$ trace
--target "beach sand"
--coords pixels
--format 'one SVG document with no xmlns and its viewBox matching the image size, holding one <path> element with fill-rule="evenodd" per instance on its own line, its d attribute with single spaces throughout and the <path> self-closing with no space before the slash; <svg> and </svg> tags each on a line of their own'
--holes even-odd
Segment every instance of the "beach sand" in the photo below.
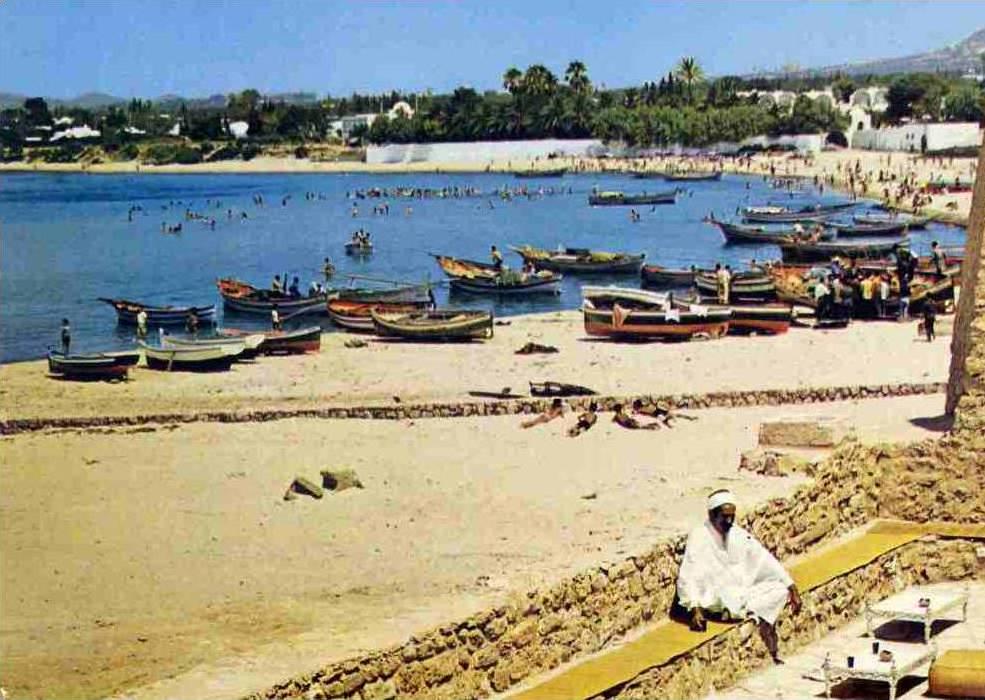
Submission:
<svg viewBox="0 0 985 700">
<path fill-rule="evenodd" d="M 916 439 L 930 434 L 910 421 L 940 415 L 944 397 L 926 395 L 899 399 L 702 411 L 670 430 L 631 432 L 615 427 L 604 413 L 595 429 L 573 441 L 563 434 L 573 418 L 523 431 L 520 416 L 390 421 L 292 419 L 258 423 L 202 423 L 26 433 L 0 439 L 1 526 L 0 683 L 22 697 L 94 697 L 130 689 L 134 698 L 235 697 L 338 658 L 405 640 L 410 635 L 492 605 L 509 595 L 642 550 L 664 535 L 684 531 L 700 514 L 704 493 L 724 483 L 738 490 L 744 507 L 790 492 L 798 479 L 772 479 L 736 473 L 739 452 L 754 446 L 760 420 L 806 414 L 844 417 L 865 440 Z M 326 334 L 320 354 L 264 359 L 217 374 L 172 374 L 139 368 L 127 384 L 73 383 L 49 379 L 41 361 L 0 366 L 3 417 L 128 415 L 238 408 L 302 407 L 464 399 L 469 388 L 526 390 L 528 379 L 579 382 L 605 393 L 693 393 L 721 390 L 943 381 L 948 368 L 948 339 L 929 344 L 917 338 L 915 323 L 857 323 L 842 331 L 791 330 L 787 335 L 672 344 L 623 344 L 585 339 L 577 311 L 511 318 L 488 343 L 465 345 L 412 345 L 369 340 L 367 348 L 343 348 L 351 334 Z M 321 468 L 353 467 L 367 488 L 284 503 L 282 495 L 296 474 L 318 481 Z M 512 352 L 529 340 L 559 347 L 557 355 L 516 356 Z"/>
<path fill-rule="evenodd" d="M 512 594 L 648 549 L 658 538 L 685 530 L 699 518 L 707 489 L 728 485 L 746 507 L 792 491 L 800 477 L 770 478 L 736 472 L 740 451 L 754 447 L 761 420 L 794 415 L 835 416 L 853 423 L 863 441 L 918 439 L 930 435 L 911 420 L 940 414 L 943 395 L 843 403 L 697 411 L 695 421 L 679 421 L 671 430 L 632 432 L 615 426 L 604 413 L 595 429 L 574 440 L 563 435 L 572 418 L 521 431 L 519 416 L 408 421 L 288 420 L 257 424 L 150 426 L 99 432 L 70 431 L 23 434 L 2 439 L 0 510 L 3 520 L 0 616 L 0 678 L 13 697 L 96 697 L 122 691 L 134 698 L 237 697 L 329 661 L 405 640 L 412 634 L 502 602 Z M 366 488 L 286 502 L 281 497 L 296 474 L 317 480 L 323 468 L 353 468 Z"/>
</svg>

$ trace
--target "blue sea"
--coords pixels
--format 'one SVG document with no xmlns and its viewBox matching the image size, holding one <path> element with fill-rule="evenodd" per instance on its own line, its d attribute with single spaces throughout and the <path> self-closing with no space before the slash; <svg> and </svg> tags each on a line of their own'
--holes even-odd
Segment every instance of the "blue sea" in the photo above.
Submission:
<svg viewBox="0 0 985 700">
<path fill-rule="evenodd" d="M 348 285 L 347 274 L 394 280 L 439 282 L 444 278 L 429 252 L 487 261 L 492 243 L 502 250 L 508 264 L 519 268 L 522 259 L 507 250 L 508 243 L 554 248 L 561 245 L 613 251 L 646 252 L 648 262 L 672 267 L 728 263 L 741 270 L 749 260 L 778 258 L 779 250 L 772 246 L 725 246 L 718 229 L 701 220 L 712 211 L 720 218 L 733 217 L 739 205 L 790 202 L 790 196 L 757 177 L 725 175 L 721 181 L 690 183 L 675 206 L 637 207 L 642 219 L 631 222 L 628 207 L 589 207 L 586 198 L 593 188 L 634 192 L 667 190 L 671 185 L 658 180 L 633 180 L 629 176 L 589 174 L 521 181 L 505 174 L 361 174 L 125 175 L 17 173 L 0 175 L 0 363 L 37 358 L 58 342 L 61 318 L 71 320 L 74 352 L 127 347 L 133 344 L 133 328 L 117 325 L 115 311 L 98 297 L 122 298 L 160 305 L 217 305 L 219 324 L 263 328 L 267 320 L 241 316 L 224 318 L 215 283 L 219 277 L 232 276 L 266 287 L 275 274 L 300 277 L 302 290 L 321 275 L 321 260 L 329 255 L 337 266 L 336 285 Z M 450 294 L 444 285 L 435 290 L 439 303 L 463 307 L 487 307 L 502 315 L 579 308 L 581 283 L 639 285 L 636 276 L 584 278 L 567 276 L 560 295 L 497 299 Z M 477 188 L 487 196 L 437 199 L 352 199 L 352 193 L 374 187 Z M 963 245 L 964 229 L 933 224 L 929 230 L 911 233 L 911 247 L 924 254 L 934 238 L 945 245 Z M 358 227 L 371 232 L 375 253 L 365 258 L 346 257 L 342 247 Z M 553 188 L 555 192 L 503 201 L 493 192 L 503 187 Z M 186 209 L 215 219 L 215 226 L 185 218 Z M 390 203 L 389 216 L 372 215 L 373 204 Z M 162 233 L 162 228 L 182 223 L 181 234 Z M 817 201 L 817 196 L 797 194 L 797 201 Z"/>
</svg>

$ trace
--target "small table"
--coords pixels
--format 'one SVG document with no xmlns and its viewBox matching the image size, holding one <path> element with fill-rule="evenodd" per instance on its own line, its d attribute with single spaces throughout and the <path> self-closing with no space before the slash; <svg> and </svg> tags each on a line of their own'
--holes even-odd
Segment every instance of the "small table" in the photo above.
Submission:
<svg viewBox="0 0 985 700">
<path fill-rule="evenodd" d="M 931 664 L 938 653 L 935 645 L 914 645 L 880 642 L 880 650 L 889 650 L 894 655 L 890 661 L 879 661 L 879 654 L 873 654 L 870 641 L 860 644 L 856 641 L 849 646 L 845 654 L 833 658 L 828 654 L 821 668 L 825 681 L 825 695 L 829 699 L 832 685 L 845 679 L 855 679 L 888 682 L 889 686 L 889 700 L 895 700 L 897 683 L 903 676 L 914 675 L 913 671 L 922 666 Z M 854 656 L 853 667 L 848 667 L 847 656 Z"/>
<path fill-rule="evenodd" d="M 877 618 L 888 618 L 923 623 L 924 627 L 924 642 L 929 643 L 933 620 L 946 618 L 949 611 L 961 608 L 961 620 L 966 621 L 969 596 L 968 588 L 960 589 L 932 588 L 913 587 L 873 605 L 866 604 L 864 612 L 868 636 L 873 636 L 873 620 Z M 931 603 L 925 607 L 920 606 L 919 601 L 923 598 L 928 599 Z"/>
</svg>

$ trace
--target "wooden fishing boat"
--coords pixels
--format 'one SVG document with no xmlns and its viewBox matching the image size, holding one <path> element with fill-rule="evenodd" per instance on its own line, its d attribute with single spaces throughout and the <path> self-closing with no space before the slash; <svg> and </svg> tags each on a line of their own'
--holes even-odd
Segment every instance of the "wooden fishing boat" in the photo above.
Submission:
<svg viewBox="0 0 985 700">
<path fill-rule="evenodd" d="M 258 288 L 248 283 L 232 278 L 222 278 L 217 281 L 217 287 L 226 309 L 242 313 L 269 316 L 275 304 L 281 316 L 305 313 L 324 313 L 324 308 L 329 293 L 308 297 L 294 297 L 278 292 Z"/>
<path fill-rule="evenodd" d="M 678 269 L 668 268 L 657 265 L 644 265 L 641 270 L 641 281 L 644 286 L 659 287 L 689 286 L 693 284 L 697 270 L 693 265 L 690 269 Z"/>
<path fill-rule="evenodd" d="M 482 277 L 469 278 L 465 277 L 459 277 L 451 279 L 449 284 L 452 291 L 474 294 L 495 295 L 510 295 L 551 294 L 560 295 L 562 275 L 545 270 L 535 274 L 527 275 L 509 271 L 493 279 Z"/>
<path fill-rule="evenodd" d="M 478 278 L 493 279 L 499 275 L 502 269 L 492 264 L 431 253 L 445 274 L 448 278 Z"/>
<path fill-rule="evenodd" d="M 514 171 L 513 175 L 518 178 L 559 178 L 565 175 L 568 169 L 563 167 L 562 168 L 546 169 L 541 170 L 533 169 L 522 171 Z"/>
<path fill-rule="evenodd" d="M 784 262 L 804 262 L 827 261 L 836 256 L 856 258 L 878 258 L 890 254 L 897 248 L 908 248 L 908 238 L 889 241 L 864 243 L 842 242 L 793 242 L 779 244 L 782 258 Z"/>
<path fill-rule="evenodd" d="M 327 308 L 328 314 L 334 324 L 339 327 L 351 331 L 370 332 L 374 330 L 371 311 L 377 309 L 384 313 L 401 314 L 407 314 L 427 309 L 430 304 L 426 305 L 400 302 L 374 301 L 367 302 L 355 300 L 333 299 L 328 302 Z"/>
<path fill-rule="evenodd" d="M 215 305 L 197 307 L 152 306 L 143 303 L 120 299 L 100 298 L 98 299 L 110 305 L 116 310 L 118 323 L 129 325 L 136 325 L 138 313 L 142 310 L 146 312 L 148 325 L 173 325 L 184 324 L 187 320 L 189 313 L 194 313 L 200 323 L 207 322 L 211 323 L 215 314 Z"/>
<path fill-rule="evenodd" d="M 708 172 L 691 171 L 689 172 L 680 171 L 682 172 L 667 172 L 664 177 L 668 181 L 692 182 L 705 181 L 717 181 L 721 179 L 722 175 L 722 171 Z"/>
<path fill-rule="evenodd" d="M 749 271 L 732 273 L 729 289 L 729 300 L 765 300 L 775 297 L 776 287 L 770 275 L 759 271 Z M 695 278 L 695 285 L 702 296 L 717 297 L 718 289 L 717 280 L 714 271 L 699 271 Z"/>
<path fill-rule="evenodd" d="M 420 307 L 433 306 L 435 300 L 431 285 L 427 284 L 420 285 L 408 285 L 389 288 L 358 288 L 334 290 L 329 296 L 329 301 L 336 299 L 348 301 L 367 303 L 390 302 L 414 305 Z"/>
<path fill-rule="evenodd" d="M 387 313 L 371 309 L 370 313 L 376 334 L 380 336 L 420 341 L 465 341 L 475 339 L 490 338 L 493 334 L 493 315 L 490 311 L 474 310 L 455 310 L 451 309 L 422 311 L 410 313 Z"/>
<path fill-rule="evenodd" d="M 651 309 L 627 309 L 617 303 L 610 309 L 598 308 L 589 300 L 583 302 L 584 325 L 587 335 L 611 337 L 622 339 L 672 339 L 683 340 L 701 334 L 714 338 L 724 335 L 728 330 L 731 313 L 729 309 L 713 309 L 700 305 L 675 305 L 675 308 L 663 310 Z"/>
<path fill-rule="evenodd" d="M 635 179 L 664 179 L 666 175 L 666 171 L 633 171 L 629 174 Z"/>
<path fill-rule="evenodd" d="M 264 339 L 259 349 L 261 354 L 301 354 L 309 352 L 316 352 L 320 350 L 321 338 L 322 331 L 320 326 L 315 325 L 292 330 L 283 331 L 271 330 L 262 332 Z M 255 335 L 255 331 L 242 330 L 231 328 L 224 328 L 217 333 L 228 338 L 243 338 Z"/>
<path fill-rule="evenodd" d="M 228 335 L 205 338 L 165 335 L 161 338 L 163 348 L 201 348 L 242 343 L 243 347 L 238 359 L 253 359 L 259 355 L 266 340 L 266 336 L 262 332 L 234 337 Z"/>
<path fill-rule="evenodd" d="M 769 205 L 765 206 L 753 206 L 742 208 L 741 214 L 744 221 L 750 223 L 785 223 L 819 221 L 831 213 L 855 206 L 854 202 L 824 205 L 820 204 L 809 205 L 795 209 L 790 207 Z"/>
<path fill-rule="evenodd" d="M 67 355 L 59 351 L 49 350 L 47 358 L 50 373 L 63 376 L 68 379 L 87 380 L 100 380 L 123 379 L 127 377 L 128 369 L 139 361 L 140 352 L 122 352 L 94 353 Z"/>
<path fill-rule="evenodd" d="M 579 274 L 606 274 L 637 273 L 642 265 L 646 254 L 642 253 L 636 255 L 627 253 L 598 251 L 581 248 L 564 248 L 558 251 L 551 251 L 527 245 L 519 246 L 508 246 L 526 261 L 533 264 L 536 269 Z"/>
<path fill-rule="evenodd" d="M 878 224 L 830 224 L 831 228 L 836 229 L 839 238 L 852 237 L 868 237 L 866 236 L 879 237 L 890 236 L 897 237 L 905 235 L 908 229 L 908 224 L 905 222 L 889 222 Z"/>
<path fill-rule="evenodd" d="M 668 294 L 658 293 L 641 289 L 612 286 L 583 286 L 581 290 L 584 299 L 590 301 L 595 308 L 611 308 L 617 303 L 626 308 L 649 308 L 660 307 L 667 304 L 670 298 Z"/>
<path fill-rule="evenodd" d="M 886 214 L 879 214 L 865 213 L 853 215 L 853 220 L 856 224 L 865 225 L 878 225 L 892 223 L 905 223 L 910 230 L 926 229 L 931 217 L 925 216 L 902 216 Z"/>
<path fill-rule="evenodd" d="M 244 347 L 242 342 L 216 346 L 183 348 L 173 347 L 155 347 L 142 342 L 138 343 L 143 350 L 147 366 L 151 368 L 169 371 L 226 371 L 242 352 Z"/>
<path fill-rule="evenodd" d="M 732 334 L 764 333 L 771 334 L 779 334 L 787 332 L 795 316 L 795 312 L 790 304 L 784 303 L 762 303 L 754 304 L 709 305 L 709 309 L 729 309 L 731 313 L 728 332 Z"/>
<path fill-rule="evenodd" d="M 631 195 L 616 191 L 606 191 L 589 195 L 588 202 L 591 206 L 618 206 L 675 204 L 678 193 L 676 189 L 674 190 L 650 194 L 646 193 Z"/>
<path fill-rule="evenodd" d="M 344 244 L 344 245 L 346 255 L 370 255 L 373 251 L 373 246 L 372 242 L 363 242 L 351 241 Z"/>
<path fill-rule="evenodd" d="M 732 244 L 776 244 L 794 240 L 799 233 L 795 228 L 786 228 L 768 229 L 763 226 L 757 226 L 732 223 L 710 219 L 708 222 L 718 227 L 727 243 Z M 831 237 L 830 232 L 826 236 Z"/>
</svg>

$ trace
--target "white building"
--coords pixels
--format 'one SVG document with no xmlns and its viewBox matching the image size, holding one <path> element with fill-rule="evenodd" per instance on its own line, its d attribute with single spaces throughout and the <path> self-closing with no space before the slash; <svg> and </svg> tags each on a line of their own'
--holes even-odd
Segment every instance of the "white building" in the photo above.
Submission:
<svg viewBox="0 0 985 700">
<path fill-rule="evenodd" d="M 355 129 L 360 126 L 365 126 L 368 130 L 380 115 L 375 113 L 362 114 L 345 116 L 341 117 L 341 135 L 343 140 L 347 141 Z"/>
<path fill-rule="evenodd" d="M 57 132 L 53 134 L 50 140 L 53 142 L 63 139 L 82 139 L 99 137 L 102 133 L 98 130 L 91 129 L 87 124 L 77 127 L 72 127 L 63 131 Z"/>
<path fill-rule="evenodd" d="M 249 126 L 247 122 L 243 121 L 236 121 L 228 124 L 227 128 L 230 134 L 237 140 L 245 138 L 249 131 Z"/>
</svg>

